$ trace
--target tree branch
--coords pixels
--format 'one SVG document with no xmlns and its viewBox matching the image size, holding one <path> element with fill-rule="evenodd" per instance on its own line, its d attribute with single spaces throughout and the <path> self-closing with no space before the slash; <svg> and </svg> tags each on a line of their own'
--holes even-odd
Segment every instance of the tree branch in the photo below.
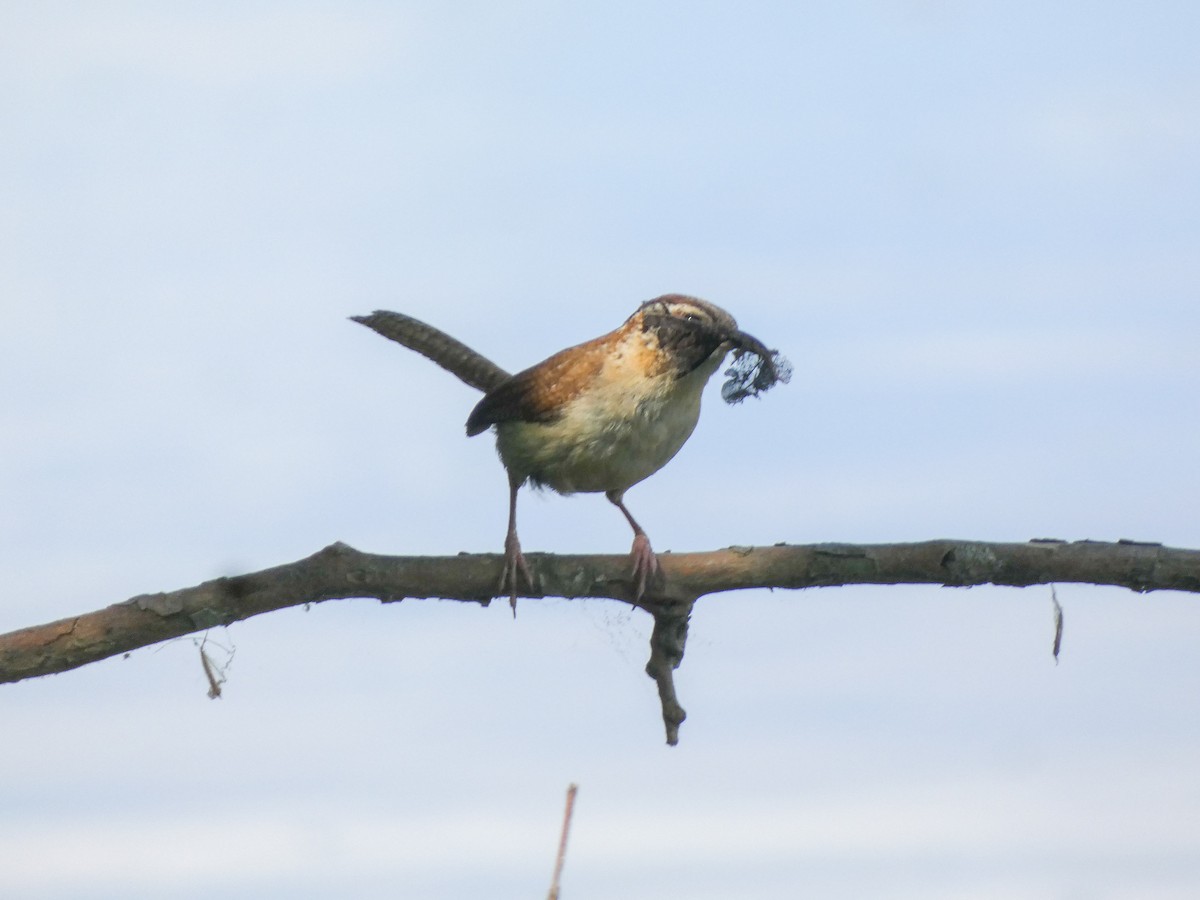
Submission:
<svg viewBox="0 0 1200 900">
<path fill-rule="evenodd" d="M 657 681 L 669 743 L 674 743 L 685 714 L 675 696 L 672 673 L 682 660 L 692 605 L 703 595 L 746 588 L 799 588 L 856 584 L 936 584 L 950 586 L 1080 583 L 1121 586 L 1135 591 L 1174 590 L 1200 593 L 1200 551 L 1129 541 L 1111 542 L 1036 540 L 1026 543 L 989 543 L 955 540 L 936 540 L 917 543 L 866 545 L 831 544 L 734 547 L 712 552 L 659 555 L 665 579 L 637 603 L 656 618 L 647 673 Z M 94 612 L 0 635 L 0 684 L 60 672 L 148 645 L 286 607 L 337 599 L 372 597 L 384 602 L 431 597 L 489 604 L 502 563 L 500 555 L 461 554 L 453 557 L 404 557 L 367 554 L 338 542 L 305 559 L 254 573 L 217 579 L 171 592 L 141 595 Z M 538 586 L 524 597 L 607 598 L 632 603 L 627 556 L 564 556 L 527 553 Z"/>
</svg>

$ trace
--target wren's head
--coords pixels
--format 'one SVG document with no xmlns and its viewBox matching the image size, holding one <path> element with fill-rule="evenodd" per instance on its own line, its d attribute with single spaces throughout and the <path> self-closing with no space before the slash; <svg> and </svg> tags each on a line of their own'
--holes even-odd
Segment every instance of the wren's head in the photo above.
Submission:
<svg viewBox="0 0 1200 900">
<path fill-rule="evenodd" d="M 702 367 L 709 375 L 717 368 L 727 352 L 733 350 L 738 360 L 745 355 L 761 361 L 754 373 L 756 377 L 755 386 L 740 394 L 737 399 L 766 389 L 779 380 L 786 380 L 789 374 L 775 369 L 775 361 L 783 362 L 774 351 L 770 351 L 756 338 L 740 330 L 732 316 L 712 303 L 688 295 L 668 294 L 643 303 L 625 325 L 625 329 L 639 328 L 654 334 L 675 376 L 682 376 Z"/>
<path fill-rule="evenodd" d="M 727 352 L 734 347 L 730 337 L 738 332 L 736 321 L 724 310 L 704 300 L 680 294 L 668 294 L 643 303 L 627 321 L 621 330 L 632 337 L 636 335 L 650 339 L 656 351 L 658 365 L 652 367 L 663 374 L 678 378 L 700 369 L 705 369 L 704 379 L 717 368 Z"/>
</svg>

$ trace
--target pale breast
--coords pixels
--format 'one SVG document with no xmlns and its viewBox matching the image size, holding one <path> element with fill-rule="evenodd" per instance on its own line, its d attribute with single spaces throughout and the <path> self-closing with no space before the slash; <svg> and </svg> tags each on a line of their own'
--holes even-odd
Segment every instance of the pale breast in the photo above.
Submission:
<svg viewBox="0 0 1200 900">
<path fill-rule="evenodd" d="M 613 358 L 602 377 L 564 409 L 561 417 L 551 422 L 502 422 L 497 424 L 497 448 L 505 465 L 516 478 L 528 478 L 562 493 L 620 491 L 650 476 L 674 457 L 696 427 L 703 387 L 724 357 L 719 353 L 681 379 L 665 374 L 651 378 L 629 376 L 622 366 L 641 366 L 636 347 L 624 356 Z"/>
</svg>

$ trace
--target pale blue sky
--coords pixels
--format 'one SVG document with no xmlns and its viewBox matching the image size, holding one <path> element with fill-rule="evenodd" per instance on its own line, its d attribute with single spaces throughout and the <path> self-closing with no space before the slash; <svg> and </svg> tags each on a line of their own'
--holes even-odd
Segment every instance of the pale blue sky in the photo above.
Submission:
<svg viewBox="0 0 1200 900">
<path fill-rule="evenodd" d="M 660 550 L 831 540 L 1131 538 L 1199 548 L 1200 8 L 1192 4 L 890 3 L 886 4 L 48 3 L 0 5 L 0 435 L 0 629 L 23 627 L 155 591 L 294 560 L 336 539 L 376 553 L 499 552 L 507 486 L 489 438 L 462 437 L 475 394 L 435 367 L 345 320 L 379 307 L 435 322 L 513 370 L 618 325 L 640 301 L 670 290 L 708 297 L 796 364 L 792 385 L 731 409 L 712 386 L 699 429 L 677 460 L 627 498 Z M 523 602 L 514 624 L 505 605 L 349 602 L 270 615 L 211 636 L 236 650 L 225 698 L 210 702 L 190 639 L 45 680 L 0 688 L 0 881 L 21 897 L 518 898 L 545 894 L 567 782 L 581 783 L 564 897 L 1184 898 L 1200 893 L 1200 607 L 1192 597 L 1061 586 L 1068 624 L 1061 665 L 1053 665 L 1048 590 L 853 589 L 727 595 L 700 604 L 678 684 L 688 714 L 678 749 L 665 748 L 654 685 L 644 675 L 648 622 L 612 603 Z M 624 552 L 628 528 L 601 497 L 523 496 L 521 538 L 528 551 Z"/>
</svg>

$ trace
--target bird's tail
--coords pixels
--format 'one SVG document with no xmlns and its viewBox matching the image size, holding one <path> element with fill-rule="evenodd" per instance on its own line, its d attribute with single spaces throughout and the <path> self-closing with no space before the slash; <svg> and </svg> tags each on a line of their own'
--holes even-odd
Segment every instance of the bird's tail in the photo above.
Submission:
<svg viewBox="0 0 1200 900">
<path fill-rule="evenodd" d="M 367 316 L 352 316 L 351 320 L 366 326 L 383 336 L 419 353 L 453 374 L 468 385 L 486 393 L 510 378 L 510 374 L 474 350 L 442 331 L 407 315 L 385 310 L 378 310 Z"/>
</svg>

